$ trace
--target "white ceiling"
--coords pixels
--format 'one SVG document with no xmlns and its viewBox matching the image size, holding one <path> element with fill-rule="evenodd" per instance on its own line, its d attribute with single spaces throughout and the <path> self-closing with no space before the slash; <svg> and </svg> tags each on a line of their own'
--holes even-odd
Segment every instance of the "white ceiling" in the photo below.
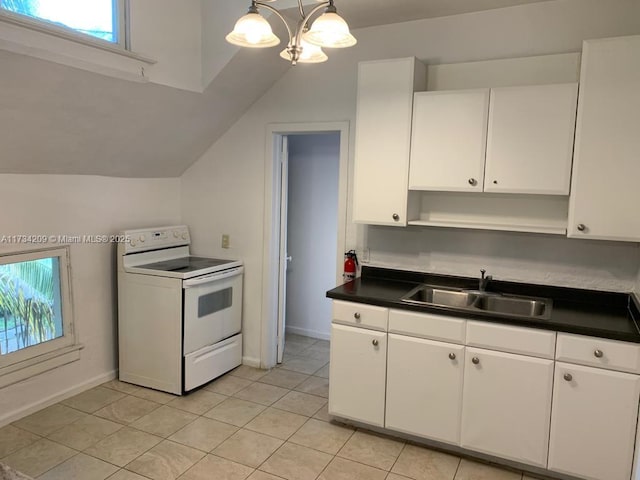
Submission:
<svg viewBox="0 0 640 480">
<path fill-rule="evenodd" d="M 254 51 L 240 50 L 217 76 L 202 94 L 151 84 L 139 84 L 100 75 L 21 55 L 0 50 L 0 143 L 2 150 L 0 157 L 0 173 L 17 173 L 90 174 L 125 177 L 178 177 L 194 162 L 261 96 L 290 68 L 285 62 L 275 61 L 268 55 L 256 55 Z M 354 28 L 531 3 L 538 0 L 336 0 L 336 6 Z M 295 4 L 295 0 L 280 0 L 273 5 L 279 7 Z"/>
<path fill-rule="evenodd" d="M 531 3 L 536 3 L 550 0 L 335 0 L 335 5 L 340 15 L 344 17 L 352 28 L 358 28 L 404 22 L 419 19 L 439 17 L 513 6 Z M 297 4 L 297 0 L 273 0 L 273 6 L 279 8 L 293 4 Z M 296 9 L 292 9 L 286 13 L 293 17 L 296 13 Z M 312 6 L 314 2 L 306 0 L 302 3 Z"/>
</svg>

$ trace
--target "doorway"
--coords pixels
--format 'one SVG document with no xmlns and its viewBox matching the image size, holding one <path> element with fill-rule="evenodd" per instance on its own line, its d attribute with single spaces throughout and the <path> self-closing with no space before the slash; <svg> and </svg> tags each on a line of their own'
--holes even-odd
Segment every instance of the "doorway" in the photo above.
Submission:
<svg viewBox="0 0 640 480">
<path fill-rule="evenodd" d="M 340 283 L 343 254 L 345 248 L 348 145 L 348 122 L 325 124 L 270 125 L 268 130 L 267 161 L 265 192 L 265 249 L 263 285 L 263 321 L 261 367 L 270 368 L 283 361 L 285 332 L 325 340 L 330 339 L 331 303 L 325 296 L 325 292 Z"/>
<path fill-rule="evenodd" d="M 316 339 L 330 340 L 331 302 L 325 296 L 326 291 L 336 286 L 336 265 L 334 260 L 338 253 L 338 209 L 340 134 L 336 132 L 321 133 L 287 135 L 283 140 L 287 142 L 287 158 L 283 160 L 283 168 L 287 168 L 286 179 L 286 194 L 282 195 L 282 202 L 286 201 L 285 217 L 281 217 L 281 223 L 284 227 L 281 242 L 285 242 L 285 301 L 280 314 L 285 334 L 293 334 Z M 282 354 L 278 351 L 278 362 L 282 362 Z"/>
</svg>

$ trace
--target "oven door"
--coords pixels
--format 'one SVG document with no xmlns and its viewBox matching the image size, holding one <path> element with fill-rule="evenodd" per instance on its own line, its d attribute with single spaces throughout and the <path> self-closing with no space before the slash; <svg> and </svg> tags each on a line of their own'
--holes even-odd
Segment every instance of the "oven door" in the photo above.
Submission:
<svg viewBox="0 0 640 480">
<path fill-rule="evenodd" d="M 187 355 L 206 346 L 211 345 L 241 332 L 243 266 L 183 281 L 184 301 L 183 311 L 184 327 L 183 354 Z"/>
</svg>

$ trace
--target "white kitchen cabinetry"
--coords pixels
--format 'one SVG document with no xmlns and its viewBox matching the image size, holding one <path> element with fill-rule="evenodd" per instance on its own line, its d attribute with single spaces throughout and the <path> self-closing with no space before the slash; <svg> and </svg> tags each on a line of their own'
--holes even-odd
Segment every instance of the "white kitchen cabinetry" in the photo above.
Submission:
<svg viewBox="0 0 640 480">
<path fill-rule="evenodd" d="M 452 191 L 558 195 L 569 195 L 577 96 L 577 83 L 545 85 L 508 87 L 488 89 L 421 92 L 415 94 L 409 185 L 409 190 Z"/>
<path fill-rule="evenodd" d="M 570 237 L 629 241 L 640 241 L 640 223 L 638 219 L 640 164 L 638 157 L 640 145 L 640 36 L 584 41 L 574 159 L 569 214 L 569 226 L 568 233 Z"/>
<path fill-rule="evenodd" d="M 371 224 L 407 226 L 407 214 L 408 179 L 413 101 L 414 91 L 425 89 L 426 75 L 426 66 L 412 57 L 400 59 L 366 62 L 360 62 L 358 69 L 357 106 L 356 125 L 353 218 L 355 222 Z"/>
<path fill-rule="evenodd" d="M 463 366 L 465 361 L 464 346 L 393 334 L 389 334 L 387 369 L 386 427 L 398 431 L 452 444 L 458 444 L 460 432 L 460 413 L 462 398 Z"/>
<path fill-rule="evenodd" d="M 640 344 L 562 333 L 557 335 L 556 364 L 548 469 L 592 480 L 629 480 L 632 468 L 640 391 Z"/>
<path fill-rule="evenodd" d="M 333 324 L 331 331 L 330 372 L 329 413 L 380 427 L 384 427 L 387 347 L 387 333 L 361 328 Z"/>
<path fill-rule="evenodd" d="M 556 366 L 548 468 L 554 471 L 591 480 L 629 480 L 631 475 L 640 391 L 640 377 L 636 375 L 559 362 Z"/>
<path fill-rule="evenodd" d="M 549 430 L 554 362 L 551 360 L 467 347 L 465 363 L 461 435 L 461 447 L 531 465 L 545 468 L 547 464 Z"/>
<path fill-rule="evenodd" d="M 409 189 L 414 190 L 456 191 L 481 192 L 483 187 L 485 163 L 486 138 L 489 106 L 489 89 L 419 92 L 414 95 L 414 104 L 409 182 Z"/>
<path fill-rule="evenodd" d="M 557 195 L 568 195 L 570 186 L 578 87 L 576 83 L 497 88 L 491 89 L 484 187 L 484 192 Z"/>
</svg>

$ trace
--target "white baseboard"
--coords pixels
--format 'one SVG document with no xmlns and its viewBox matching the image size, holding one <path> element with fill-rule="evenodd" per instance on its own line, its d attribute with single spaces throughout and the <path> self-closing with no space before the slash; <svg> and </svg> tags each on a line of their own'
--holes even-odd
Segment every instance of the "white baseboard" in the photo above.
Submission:
<svg viewBox="0 0 640 480">
<path fill-rule="evenodd" d="M 287 325 L 285 329 L 286 333 L 295 334 L 323 340 L 330 340 L 330 333 L 327 333 L 314 330 L 297 327 Z"/>
<path fill-rule="evenodd" d="M 116 378 L 117 370 L 106 372 L 74 386 L 50 396 L 25 405 L 17 409 L 10 412 L 4 412 L 0 417 L 0 427 L 4 426 L 19 419 L 29 415 L 73 396 Z"/>
<path fill-rule="evenodd" d="M 242 359 L 242 364 L 245 365 L 256 368 L 261 368 L 261 363 L 260 359 L 251 357 L 243 356 Z"/>
</svg>

